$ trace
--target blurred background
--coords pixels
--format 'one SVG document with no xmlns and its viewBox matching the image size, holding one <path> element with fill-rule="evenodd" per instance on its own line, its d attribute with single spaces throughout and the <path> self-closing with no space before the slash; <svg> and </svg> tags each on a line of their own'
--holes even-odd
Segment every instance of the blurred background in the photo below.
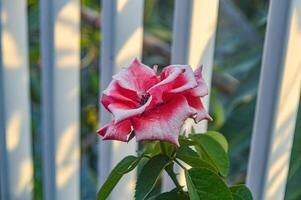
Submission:
<svg viewBox="0 0 301 200">
<path fill-rule="evenodd" d="M 231 171 L 228 181 L 232 183 L 241 183 L 245 182 L 247 164 L 254 116 L 264 37 L 267 19 L 267 13 L 269 4 L 269 0 L 221 0 L 220 3 L 215 48 L 213 77 L 212 82 L 213 86 L 210 99 L 210 114 L 216 120 L 209 124 L 209 130 L 217 130 L 224 134 L 228 141 L 230 148 Z M 97 189 L 97 137 L 95 133 L 99 126 L 98 120 L 99 104 L 99 62 L 101 35 L 101 21 L 100 17 L 101 7 L 99 0 L 81 0 L 81 44 L 80 103 L 81 119 L 80 123 L 81 143 L 81 199 L 94 199 Z M 34 199 L 42 199 L 42 188 L 41 137 L 40 133 L 41 127 L 41 91 L 39 33 L 39 0 L 28 0 L 28 12 L 30 67 L 32 129 L 34 168 Z M 142 61 L 150 66 L 157 64 L 162 67 L 170 63 L 171 40 L 173 25 L 174 0 L 145 0 L 144 19 L 143 57 Z M 287 187 L 285 200 L 301 200 L 301 109 L 299 105 L 299 110 Z"/>
</svg>

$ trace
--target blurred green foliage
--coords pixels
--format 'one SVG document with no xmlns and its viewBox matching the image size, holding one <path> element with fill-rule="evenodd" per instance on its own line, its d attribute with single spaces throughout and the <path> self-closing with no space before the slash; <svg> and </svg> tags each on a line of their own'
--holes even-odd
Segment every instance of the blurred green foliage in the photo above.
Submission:
<svg viewBox="0 0 301 200">
<path fill-rule="evenodd" d="M 256 100 L 263 44 L 269 0 L 221 0 L 220 4 L 218 25 L 217 29 L 214 68 L 215 73 L 233 81 L 236 85 L 235 90 L 227 93 L 216 87 L 212 87 L 210 113 L 216 121 L 208 125 L 209 129 L 223 132 L 229 143 L 229 152 L 231 161 L 230 176 L 229 181 L 233 183 L 240 183 L 245 181 L 246 171 Z M 81 114 L 81 172 L 81 199 L 94 199 L 96 194 L 97 159 L 96 136 L 95 132 L 98 127 L 99 97 L 99 61 L 101 36 L 100 29 L 92 26 L 82 21 L 81 26 Z M 41 92 L 39 33 L 39 0 L 28 0 L 28 19 L 29 31 L 31 95 L 33 138 L 34 170 L 34 199 L 41 199 L 42 195 L 40 124 L 40 114 Z M 170 48 L 172 38 L 172 27 L 174 0 L 145 0 L 144 23 L 144 32 L 158 38 Z M 296 200 L 301 198 L 300 181 L 301 176 L 300 137 L 301 133 L 300 110 L 293 150 L 287 193 L 287 200 Z M 157 64 L 164 66 L 168 65 L 170 61 L 166 56 L 151 52 L 143 48 L 143 62 L 150 65 Z M 88 8 L 98 15 L 101 9 L 100 0 L 81 0 L 82 8 Z"/>
</svg>

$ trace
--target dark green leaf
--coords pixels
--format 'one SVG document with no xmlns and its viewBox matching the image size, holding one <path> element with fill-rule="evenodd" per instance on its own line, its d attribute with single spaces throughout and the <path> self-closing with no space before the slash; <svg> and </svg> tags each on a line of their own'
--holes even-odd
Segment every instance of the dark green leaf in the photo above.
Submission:
<svg viewBox="0 0 301 200">
<path fill-rule="evenodd" d="M 165 155 L 160 154 L 160 155 L 155 156 L 148 161 L 142 169 L 139 176 L 137 181 L 136 186 L 135 196 L 136 200 L 141 200 L 145 199 L 150 192 L 151 192 L 155 185 L 160 175 L 169 162 L 169 158 Z"/>
<path fill-rule="evenodd" d="M 216 172 L 217 173 L 218 171 L 216 167 L 210 163 L 202 159 L 201 158 L 196 152 L 189 147 L 187 146 L 181 146 L 178 150 L 176 156 L 178 158 L 184 162 L 192 167 L 204 167 L 212 170 Z"/>
<path fill-rule="evenodd" d="M 150 158 L 143 157 L 139 163 L 139 164 L 137 168 L 137 175 L 139 176 L 143 168 L 149 160 Z"/>
<path fill-rule="evenodd" d="M 195 148 L 199 151 L 202 151 L 199 153 L 202 153 L 204 159 L 207 159 L 214 164 L 220 173 L 222 175 L 226 177 L 229 171 L 229 159 L 227 154 L 224 149 L 220 144 L 219 142 L 218 142 L 210 136 L 205 134 L 192 134 L 194 135 L 190 135 L 191 139 L 197 143 L 199 148 Z"/>
<path fill-rule="evenodd" d="M 115 186 L 125 173 L 129 172 L 131 168 L 131 171 L 137 164 L 137 160 L 139 160 L 140 159 L 134 156 L 127 156 L 117 164 L 115 168 L 112 171 L 107 179 L 98 192 L 97 196 L 97 200 L 102 200 L 106 199 L 111 192 Z"/>
<path fill-rule="evenodd" d="M 233 200 L 245 200 L 243 198 L 236 194 L 232 194 Z"/>
<path fill-rule="evenodd" d="M 148 199 L 149 200 L 189 200 L 189 198 L 188 194 L 179 192 L 180 191 L 174 190 L 173 191 L 167 192 L 160 194 L 155 197 Z"/>
<path fill-rule="evenodd" d="M 190 200 L 200 200 L 196 187 L 194 184 L 194 183 L 191 178 L 188 171 L 186 169 L 185 171 L 185 175 L 186 183 Z"/>
<path fill-rule="evenodd" d="M 124 174 L 129 172 L 133 170 L 135 167 L 136 169 L 136 167 L 144 157 L 141 156 L 139 157 L 130 165 L 128 169 L 127 169 L 123 172 Z"/>
<path fill-rule="evenodd" d="M 230 189 L 232 193 L 238 196 L 244 200 L 253 200 L 252 195 L 249 189 L 244 185 L 235 185 L 237 186 L 232 186 Z"/>
<path fill-rule="evenodd" d="M 185 174 L 188 190 L 189 195 L 191 200 L 205 199 L 208 200 L 232 200 L 232 195 L 230 190 L 227 186 L 225 182 L 216 174 L 212 171 L 208 169 L 204 168 L 192 168 L 185 172 Z"/>
</svg>

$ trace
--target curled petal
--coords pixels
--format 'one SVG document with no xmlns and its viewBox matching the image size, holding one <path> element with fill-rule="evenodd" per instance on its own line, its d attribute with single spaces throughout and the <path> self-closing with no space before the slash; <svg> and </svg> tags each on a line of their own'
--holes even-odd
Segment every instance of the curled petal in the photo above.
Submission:
<svg viewBox="0 0 301 200">
<path fill-rule="evenodd" d="M 114 117 L 115 123 L 117 123 L 128 118 L 130 118 L 139 115 L 145 111 L 145 110 L 150 104 L 152 100 L 152 97 L 150 96 L 144 105 L 141 106 L 136 108 L 132 108 L 132 107 L 125 104 L 113 103 L 108 106 L 109 109 L 112 113 Z"/>
<path fill-rule="evenodd" d="M 153 68 L 154 73 L 157 74 L 158 70 L 158 65 L 154 65 Z"/>
<path fill-rule="evenodd" d="M 132 108 L 140 106 L 139 102 L 137 101 L 139 98 L 136 92 L 126 89 L 121 87 L 117 81 L 113 80 L 112 80 L 107 89 L 103 91 L 103 96 L 102 94 L 101 102 L 108 111 L 111 112 L 110 108 L 109 110 L 109 105 L 114 103 L 123 104 L 128 105 L 126 106 L 131 106 Z"/>
<path fill-rule="evenodd" d="M 208 113 L 206 111 L 203 105 L 200 97 L 188 96 L 186 96 L 186 98 L 191 110 L 191 112 L 193 112 L 192 118 L 194 119 L 195 123 L 201 122 L 200 121 L 205 119 L 209 121 L 212 121 L 212 119 Z"/>
<path fill-rule="evenodd" d="M 135 59 L 130 65 L 128 68 L 123 69 L 117 74 L 113 76 L 113 79 L 117 81 L 121 86 L 122 87 L 133 91 L 140 92 L 144 92 L 148 90 L 148 89 L 159 81 L 154 70 L 140 62 L 138 59 Z"/>
<path fill-rule="evenodd" d="M 161 81 L 149 89 L 149 93 L 159 102 L 163 101 L 162 100 L 162 95 L 165 93 L 173 93 L 175 94 L 184 92 L 197 86 L 197 83 L 192 70 L 189 65 L 171 65 L 169 66 L 164 68 L 160 76 Z"/>
<path fill-rule="evenodd" d="M 148 112 L 144 113 L 140 116 L 133 118 L 132 122 L 136 137 L 137 141 L 146 140 L 161 140 L 169 142 L 179 146 L 178 140 L 178 136 L 180 132 L 182 126 L 187 118 L 192 114 L 190 111 L 189 106 L 184 96 L 180 95 L 176 95 L 175 98 L 170 99 L 166 104 L 161 105 L 153 109 Z"/>
<path fill-rule="evenodd" d="M 194 71 L 194 76 L 197 82 L 197 86 L 196 87 L 189 90 L 188 91 L 189 94 L 193 96 L 203 97 L 207 95 L 208 93 L 208 88 L 206 83 L 204 79 L 203 78 L 202 74 L 203 66 L 201 66 Z"/>
<path fill-rule="evenodd" d="M 102 138 L 105 140 L 117 140 L 126 142 L 129 134 L 131 131 L 131 124 L 130 120 L 124 120 L 124 121 L 117 123 L 111 122 L 96 132 L 100 135 L 104 137 Z"/>
<path fill-rule="evenodd" d="M 162 79 L 160 82 L 150 88 L 148 91 L 151 96 L 153 96 L 153 100 L 156 102 L 162 102 L 162 96 L 165 91 L 169 91 L 172 89 L 174 82 L 178 76 L 182 73 L 183 73 L 183 70 L 179 68 L 175 68 L 174 70 L 167 75 L 163 76 L 161 75 L 160 79 Z"/>
<path fill-rule="evenodd" d="M 166 68 L 167 71 L 171 70 L 174 68 L 178 68 L 182 69 L 183 73 L 180 74 L 175 81 L 173 86 L 172 90 L 168 91 L 171 93 L 180 93 L 186 90 L 193 88 L 197 86 L 197 83 L 195 79 L 194 74 L 190 66 L 188 65 L 171 65 Z"/>
</svg>

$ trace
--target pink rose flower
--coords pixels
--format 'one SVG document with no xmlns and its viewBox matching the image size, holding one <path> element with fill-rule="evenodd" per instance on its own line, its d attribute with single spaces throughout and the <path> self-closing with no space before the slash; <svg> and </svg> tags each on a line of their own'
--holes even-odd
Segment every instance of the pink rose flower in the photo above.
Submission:
<svg viewBox="0 0 301 200">
<path fill-rule="evenodd" d="M 189 65 L 172 65 L 165 67 L 159 76 L 157 76 L 157 65 L 152 69 L 142 63 L 136 58 L 128 68 L 124 69 L 114 76 L 107 89 L 103 91 L 101 102 L 106 109 L 113 115 L 113 120 L 98 131 L 104 140 L 114 140 L 127 141 L 130 134 L 133 130 L 137 141 L 150 140 L 157 140 L 166 141 L 178 145 L 178 136 L 184 123 L 187 118 L 193 118 L 196 124 L 203 119 L 212 120 L 205 110 L 200 98 L 208 94 L 207 86 L 202 77 L 202 66 L 193 72 Z"/>
</svg>

